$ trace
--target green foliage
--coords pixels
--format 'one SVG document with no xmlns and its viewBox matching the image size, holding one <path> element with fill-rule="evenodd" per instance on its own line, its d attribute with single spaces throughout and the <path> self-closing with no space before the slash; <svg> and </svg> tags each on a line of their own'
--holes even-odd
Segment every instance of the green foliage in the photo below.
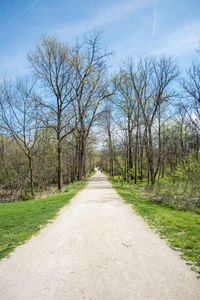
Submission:
<svg viewBox="0 0 200 300">
<path fill-rule="evenodd" d="M 193 188 L 196 187 L 200 188 L 199 187 L 200 169 L 200 160 L 196 158 L 195 154 L 194 153 L 190 153 L 186 158 L 185 160 L 184 169 L 185 176 L 186 176 L 189 182 L 193 184 Z"/>
<path fill-rule="evenodd" d="M 187 177 L 183 169 L 179 166 L 172 172 L 171 176 L 173 181 L 173 183 L 177 181 L 181 181 L 185 182 L 187 179 Z"/>
<path fill-rule="evenodd" d="M 85 180 L 83 180 L 81 181 L 79 183 L 79 181 L 72 183 L 68 185 L 64 188 L 64 192 L 69 192 L 70 190 L 70 192 L 75 190 L 76 189 L 82 188 L 80 187 L 84 184 Z"/>
<path fill-rule="evenodd" d="M 64 192 L 74 191 L 72 190 L 77 189 L 81 188 L 81 187 L 87 180 L 89 178 L 97 172 L 93 171 L 92 172 L 88 172 L 90 173 L 86 176 L 86 178 L 83 177 L 81 181 L 77 181 L 67 185 L 68 186 L 64 187 Z"/>
<path fill-rule="evenodd" d="M 71 188 L 71 184 L 70 184 L 66 186 L 64 190 L 64 192 L 69 192 Z"/>
<path fill-rule="evenodd" d="M 170 205 L 180 209 L 194 210 L 199 212 L 200 204 L 200 188 L 199 184 L 200 172 L 200 162 L 192 152 L 173 170 L 166 170 L 166 175 L 162 178 L 161 176 L 157 181 L 154 187 L 152 187 L 151 192 L 150 198 L 156 202 L 167 203 Z M 146 188 L 147 192 L 149 190 Z"/>
<path fill-rule="evenodd" d="M 114 187 L 122 198 L 132 204 L 134 209 L 148 222 L 148 224 L 157 230 L 162 238 L 166 238 L 172 248 L 181 252 L 181 256 L 185 259 L 189 261 L 189 264 L 191 264 L 193 269 L 200 273 L 200 216 L 192 212 L 187 211 L 183 211 L 177 210 L 164 204 L 159 204 L 153 201 L 148 200 L 142 197 L 139 191 L 137 191 L 133 185 L 126 183 L 122 184 L 118 179 L 112 179 L 111 181 Z"/>
<path fill-rule="evenodd" d="M 34 197 L 29 193 L 27 193 L 23 196 L 22 201 L 27 201 L 32 199 Z"/>
<path fill-rule="evenodd" d="M 34 234 L 38 232 L 42 226 L 48 223 L 50 219 L 54 218 L 60 209 L 62 207 L 79 191 L 87 184 L 85 181 L 77 182 L 70 185 L 70 192 L 57 194 L 43 199 L 27 201 L 23 202 L 5 203 L 0 203 L 0 259 L 6 256 L 18 246 L 22 244 Z"/>
</svg>

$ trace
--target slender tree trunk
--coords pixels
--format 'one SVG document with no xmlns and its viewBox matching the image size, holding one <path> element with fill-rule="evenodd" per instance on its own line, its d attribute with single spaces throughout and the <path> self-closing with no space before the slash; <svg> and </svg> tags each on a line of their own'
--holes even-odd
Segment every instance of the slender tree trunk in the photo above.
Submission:
<svg viewBox="0 0 200 300">
<path fill-rule="evenodd" d="M 128 180 L 127 179 L 127 152 L 126 150 L 125 160 L 124 167 L 124 171 L 123 173 L 124 181 Z"/>
<path fill-rule="evenodd" d="M 131 119 L 129 115 L 128 117 L 128 141 L 127 158 L 127 174 L 129 179 L 129 176 L 132 180 L 134 175 L 130 174 L 130 170 L 131 171 L 133 167 L 133 163 L 132 148 L 132 134 L 131 123 Z"/>
<path fill-rule="evenodd" d="M 138 152 L 138 125 L 139 127 L 138 121 L 138 117 L 137 119 L 137 123 L 136 134 L 136 138 L 135 153 L 135 171 L 134 182 L 136 185 L 137 181 L 137 166 Z"/>
<path fill-rule="evenodd" d="M 164 178 L 165 170 L 165 162 L 163 160 L 162 165 L 162 176 L 161 174 L 162 178 Z"/>
<path fill-rule="evenodd" d="M 81 180 L 82 174 L 81 175 L 82 171 L 82 155 L 81 150 L 82 152 L 81 145 L 81 140 L 79 141 L 79 145 L 78 160 L 78 180 Z"/>
<path fill-rule="evenodd" d="M 79 152 L 78 169 L 78 180 L 81 180 L 84 175 L 85 177 L 85 133 L 83 120 L 81 119 L 80 123 L 81 125 L 80 133 L 79 138 Z"/>
<path fill-rule="evenodd" d="M 83 152 L 82 167 L 82 177 L 86 177 L 86 151 L 85 138 L 83 141 L 83 147 L 82 154 Z"/>
<path fill-rule="evenodd" d="M 136 143 L 135 155 L 135 159 L 134 166 L 135 164 L 134 178 L 134 182 L 136 185 L 137 181 L 137 141 Z"/>
<path fill-rule="evenodd" d="M 159 104 L 158 113 L 158 147 L 159 145 L 158 153 L 158 157 L 156 169 L 154 175 L 154 182 L 156 181 L 156 177 L 159 171 L 159 175 L 158 176 L 160 176 L 160 167 L 162 152 L 162 148 L 161 133 L 161 121 L 160 110 L 160 106 Z M 157 181 L 159 184 L 159 177 L 158 177 L 158 181 Z"/>
<path fill-rule="evenodd" d="M 148 186 L 150 183 L 150 173 L 149 160 L 148 163 Z"/>
<path fill-rule="evenodd" d="M 79 172 L 79 166 L 78 168 L 79 162 L 79 157 L 80 145 L 80 141 L 77 137 L 76 141 L 76 145 L 75 160 L 76 160 L 75 163 L 75 172 L 74 170 L 75 174 L 75 178 L 76 182 L 78 180 Z"/>
<path fill-rule="evenodd" d="M 151 180 L 151 185 L 154 185 L 154 168 L 153 151 L 153 146 L 152 139 L 151 128 L 149 125 L 147 129 L 148 131 L 148 136 L 146 131 L 146 142 L 145 140 L 146 151 L 148 163 L 148 184 L 149 184 Z"/>
<path fill-rule="evenodd" d="M 81 180 L 84 175 L 85 177 L 85 139 L 83 135 L 81 135 L 80 142 L 79 154 L 78 169 L 78 180 Z"/>
<path fill-rule="evenodd" d="M 129 181 L 130 177 L 129 179 L 130 174 L 129 169 L 129 151 L 128 146 L 127 144 L 126 155 L 126 159 L 127 157 L 126 162 L 126 181 L 129 182 Z"/>
<path fill-rule="evenodd" d="M 140 178 L 143 182 L 143 147 L 141 144 L 140 155 Z"/>
<path fill-rule="evenodd" d="M 110 166 L 110 176 L 113 177 L 113 172 L 114 174 L 113 167 L 113 152 L 112 139 L 111 135 L 110 126 L 108 126 L 108 136 L 109 150 Z"/>
<path fill-rule="evenodd" d="M 61 190 L 62 186 L 62 170 L 61 155 L 61 141 L 59 136 L 58 135 L 57 146 L 57 163 L 58 171 L 57 169 L 58 174 L 57 172 L 58 180 L 58 190 Z"/>
<path fill-rule="evenodd" d="M 144 136 L 143 139 L 142 139 L 140 127 L 139 125 L 139 138 L 140 150 L 139 148 L 140 152 L 140 179 L 143 180 L 143 164 L 144 148 Z"/>
<path fill-rule="evenodd" d="M 197 133 L 196 135 L 196 158 L 198 161 L 199 157 L 199 137 Z"/>
<path fill-rule="evenodd" d="M 28 155 L 29 166 L 30 178 L 30 182 L 31 194 L 33 197 L 34 193 L 34 189 L 33 176 L 33 172 L 32 161 L 32 157 L 30 153 Z"/>
<path fill-rule="evenodd" d="M 78 173 L 77 171 L 78 175 L 77 173 L 78 177 L 77 175 L 78 180 L 81 180 L 81 175 L 82 177 L 81 173 L 82 161 L 82 157 L 81 150 L 82 152 L 81 141 L 82 143 L 81 139 L 81 135 L 79 138 L 78 145 L 78 158 L 77 169 Z"/>
<path fill-rule="evenodd" d="M 149 150 L 148 148 L 148 153 L 149 167 L 150 175 L 151 183 L 152 187 L 155 183 L 154 165 L 153 152 L 153 146 L 152 139 L 151 128 L 149 125 L 148 130 L 148 142 L 149 140 L 148 146 Z"/>
</svg>

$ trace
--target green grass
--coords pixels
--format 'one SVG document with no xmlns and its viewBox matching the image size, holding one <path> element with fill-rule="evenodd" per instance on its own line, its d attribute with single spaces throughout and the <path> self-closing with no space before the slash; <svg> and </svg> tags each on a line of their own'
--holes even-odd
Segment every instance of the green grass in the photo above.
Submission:
<svg viewBox="0 0 200 300">
<path fill-rule="evenodd" d="M 138 190 L 134 186 L 133 184 L 125 183 L 117 179 L 111 179 L 112 184 L 122 198 L 131 203 L 136 212 L 142 216 L 147 222 L 151 227 L 155 228 L 162 238 L 166 238 L 170 246 L 174 249 L 180 251 L 182 258 L 188 261 L 187 264 L 190 264 L 193 270 L 197 271 L 200 275 L 200 215 L 193 212 L 177 210 L 174 208 L 151 201 L 143 198 Z"/>
<path fill-rule="evenodd" d="M 55 194 L 46 198 L 41 199 L 37 200 L 32 200 L 23 202 L 5 203 L 0 203 L 0 259 L 6 256 L 18 246 L 22 244 L 34 234 L 38 232 L 48 221 L 54 218 L 58 212 L 64 205 L 68 203 L 71 198 L 79 191 L 87 185 L 86 181 L 79 181 L 81 182 L 76 182 L 66 187 L 66 192 L 61 191 L 59 194 Z"/>
</svg>

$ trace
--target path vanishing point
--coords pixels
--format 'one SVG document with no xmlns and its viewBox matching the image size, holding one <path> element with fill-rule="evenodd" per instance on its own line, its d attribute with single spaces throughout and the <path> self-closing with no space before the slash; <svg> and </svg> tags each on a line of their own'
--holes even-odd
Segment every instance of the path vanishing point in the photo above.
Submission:
<svg viewBox="0 0 200 300">
<path fill-rule="evenodd" d="M 200 281 L 176 252 L 167 247 L 166 241 L 160 239 L 158 235 L 151 230 L 139 215 L 135 213 L 131 206 L 124 202 L 112 187 L 106 176 L 98 172 L 91 178 L 87 187 L 76 195 L 60 212 L 57 218 L 40 231 L 38 235 L 34 236 L 25 244 L 19 247 L 7 258 L 0 261 L 0 300 L 134 300 L 177 300 L 200 300 Z"/>
</svg>

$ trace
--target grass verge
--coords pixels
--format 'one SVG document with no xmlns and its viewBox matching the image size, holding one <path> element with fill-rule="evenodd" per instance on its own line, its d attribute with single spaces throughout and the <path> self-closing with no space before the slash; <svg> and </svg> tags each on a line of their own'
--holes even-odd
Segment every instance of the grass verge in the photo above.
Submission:
<svg viewBox="0 0 200 300">
<path fill-rule="evenodd" d="M 17 246 L 22 244 L 34 234 L 38 232 L 48 221 L 54 218 L 58 212 L 64 205 L 68 203 L 70 199 L 76 195 L 78 191 L 85 187 L 87 183 L 84 179 L 83 181 L 75 182 L 64 188 L 64 190 L 57 194 L 41 199 L 37 200 L 33 200 L 22 202 L 4 203 L 0 203 L 0 259 L 6 256 L 16 248 Z"/>
<path fill-rule="evenodd" d="M 191 265 L 192 270 L 196 271 L 199 275 L 198 276 L 199 279 L 200 277 L 200 215 L 193 212 L 177 210 L 175 208 L 169 207 L 163 204 L 159 204 L 149 200 L 144 199 L 141 195 L 139 191 L 131 184 L 123 182 L 118 179 L 111 179 L 111 183 L 121 197 L 128 202 L 131 203 L 136 212 L 142 216 L 152 228 L 156 228 L 156 231 L 159 232 L 161 238 L 166 238 L 170 246 L 174 249 L 180 251 L 181 257 L 187 260 L 187 264 Z"/>
</svg>

